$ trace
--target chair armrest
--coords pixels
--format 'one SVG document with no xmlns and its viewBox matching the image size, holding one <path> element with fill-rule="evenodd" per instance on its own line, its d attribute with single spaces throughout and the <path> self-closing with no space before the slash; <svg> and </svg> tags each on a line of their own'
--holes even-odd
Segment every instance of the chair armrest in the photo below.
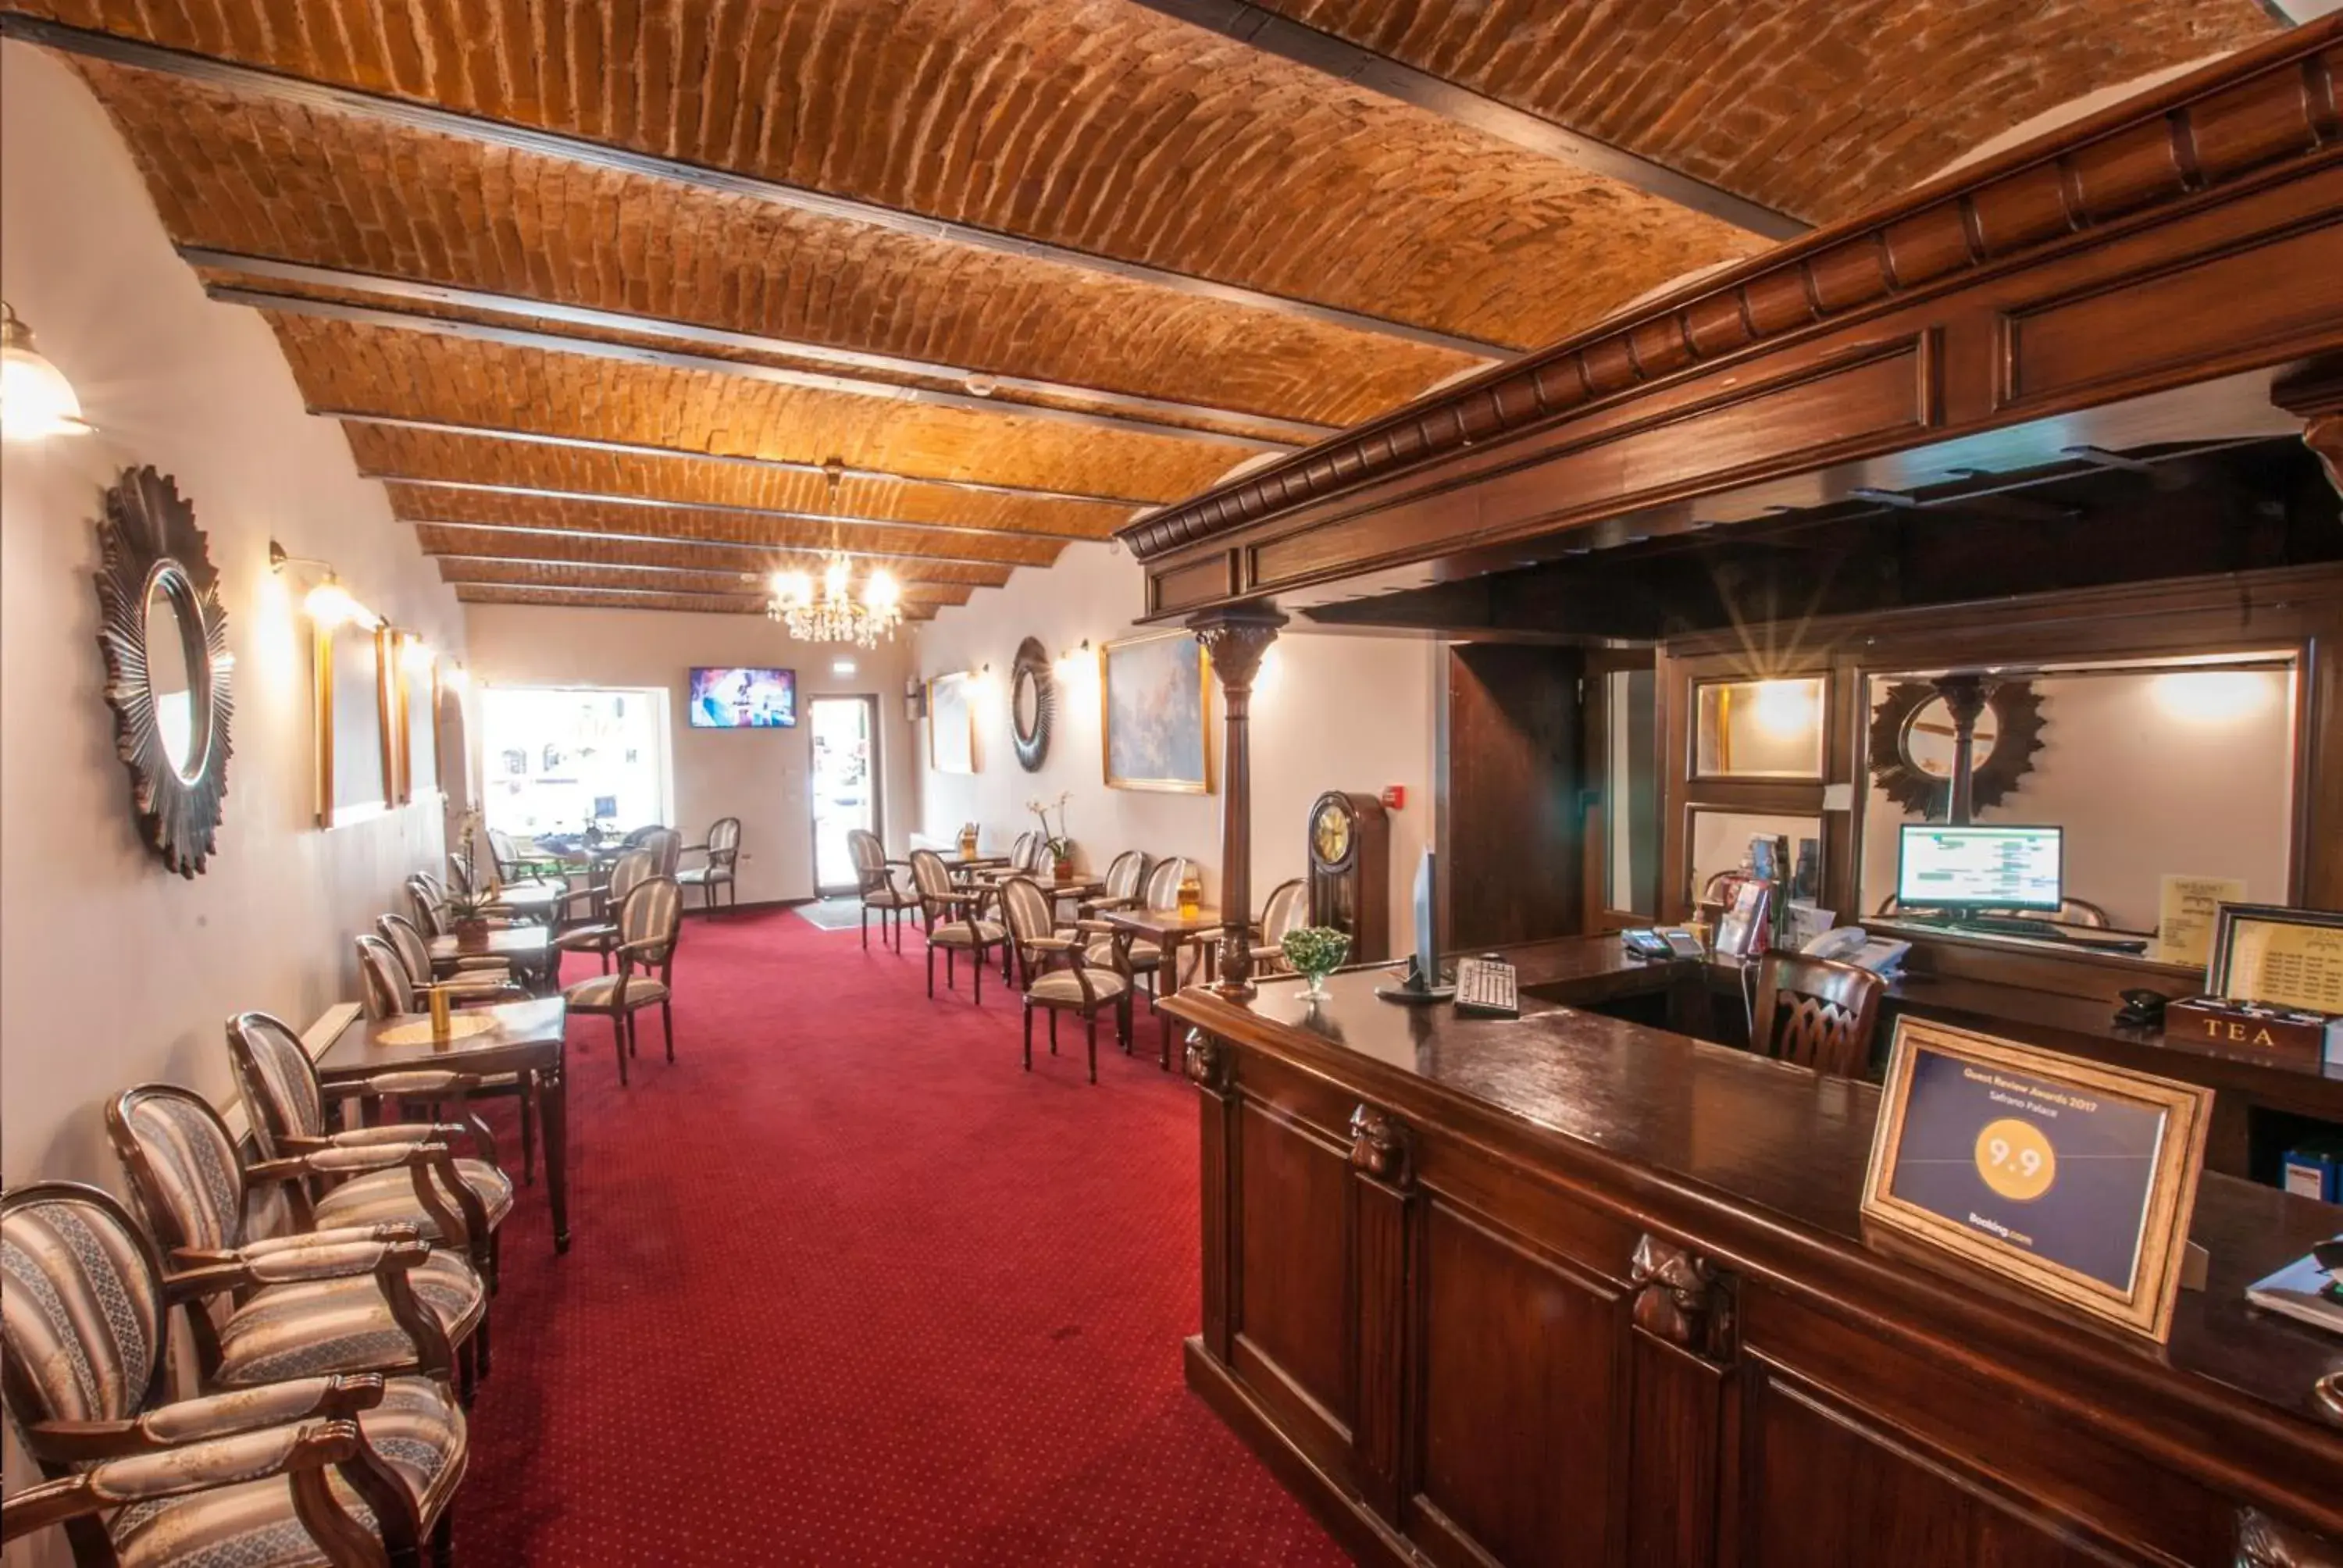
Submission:
<svg viewBox="0 0 2343 1568">
<path fill-rule="evenodd" d="M 188 1399 L 160 1406 L 131 1420 L 36 1422 L 21 1428 L 28 1454 L 43 1462 L 75 1465 L 159 1451 L 270 1426 L 351 1416 L 379 1402 L 385 1391 L 381 1373 L 346 1373 L 303 1379 Z"/>
<path fill-rule="evenodd" d="M 1081 901 L 1079 907 L 1084 915 L 1093 915 L 1105 910 L 1135 907 L 1139 901 L 1137 896 L 1102 896 Z"/>
<path fill-rule="evenodd" d="M 132 1503 L 161 1501 L 277 1476 L 294 1476 L 295 1491 L 354 1533 L 357 1528 L 314 1472 L 357 1460 L 364 1442 L 355 1421 L 336 1420 L 261 1429 L 103 1462 L 79 1473 L 25 1489 L 0 1503 L 0 1541 L 12 1541 L 37 1530 Z"/>
<path fill-rule="evenodd" d="M 176 1250 L 173 1259 L 200 1257 L 256 1259 L 287 1251 L 358 1242 L 391 1242 L 421 1239 L 421 1231 L 410 1221 L 386 1221 L 368 1225 L 343 1226 L 256 1240 L 240 1246 L 232 1253 L 200 1254 L 189 1250 Z"/>
<path fill-rule="evenodd" d="M 1108 921 L 1083 918 L 1074 922 L 1074 930 L 1094 935 L 1115 936 L 1123 934 L 1123 928 Z"/>
<path fill-rule="evenodd" d="M 615 955 L 622 957 L 639 957 L 652 962 L 652 955 L 663 953 L 674 945 L 674 938 L 650 939 L 636 942 L 620 944 L 613 950 Z"/>
<path fill-rule="evenodd" d="M 297 1156 L 255 1162 L 246 1168 L 250 1176 L 264 1181 L 297 1180 L 312 1175 L 349 1175 L 408 1166 L 428 1166 L 449 1152 L 445 1143 L 410 1141 L 351 1147 L 330 1147 Z"/>
</svg>

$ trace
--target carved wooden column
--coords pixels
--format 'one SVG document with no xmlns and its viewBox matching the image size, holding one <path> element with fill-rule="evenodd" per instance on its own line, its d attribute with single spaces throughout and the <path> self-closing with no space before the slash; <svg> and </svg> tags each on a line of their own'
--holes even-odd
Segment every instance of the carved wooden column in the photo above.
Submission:
<svg viewBox="0 0 2343 1568">
<path fill-rule="evenodd" d="M 1414 1199 L 1414 1161 L 1408 1131 L 1388 1113 L 1363 1103 L 1354 1110 L 1350 1124 L 1356 1293 L 1353 1451 L 1361 1493 L 1385 1519 L 1396 1524 L 1408 1486 L 1404 1472 L 1404 1437 L 1409 1422 L 1406 1329 L 1409 1303 L 1413 1294 L 1411 1211 Z"/>
<path fill-rule="evenodd" d="M 2314 361 L 2308 367 L 2275 384 L 2270 397 L 2275 405 L 2305 419 L 2303 442 L 2319 458 L 2329 483 L 2343 496 L 2343 356 Z"/>
<path fill-rule="evenodd" d="M 1222 774 L 1222 906 L 1223 917 L 1218 991 L 1232 997 L 1252 996 L 1250 942 L 1250 773 L 1248 728 L 1251 689 L 1262 658 L 1287 618 L 1267 607 L 1254 606 L 1212 612 L 1191 620 L 1189 627 L 1209 652 L 1222 689 L 1226 724 Z"/>
<path fill-rule="evenodd" d="M 1183 1066 L 1185 1076 L 1201 1091 L 1200 1176 L 1202 1221 L 1202 1337 L 1208 1352 L 1225 1366 L 1233 1355 L 1230 1312 L 1235 1222 L 1230 1209 L 1233 1195 L 1229 1178 L 1236 1136 L 1236 1100 L 1231 1086 L 1231 1060 L 1228 1048 L 1199 1030 L 1190 1029 L 1184 1038 Z"/>
<path fill-rule="evenodd" d="M 1634 1249 L 1628 1275 L 1632 1297 L 1632 1434 L 1629 1460 L 1629 1562 L 1674 1568 L 1710 1568 L 1716 1562 L 1717 1510 L 1728 1483 L 1726 1445 L 1738 1341 L 1734 1283 L 1704 1259 L 1655 1235 L 1644 1234 Z"/>
<path fill-rule="evenodd" d="M 1946 824 L 1964 827 L 1971 822 L 1974 809 L 1974 743 L 1976 724 L 1998 682 L 1980 674 L 1943 676 L 1935 682 L 1955 726 L 1954 753 Z"/>
</svg>

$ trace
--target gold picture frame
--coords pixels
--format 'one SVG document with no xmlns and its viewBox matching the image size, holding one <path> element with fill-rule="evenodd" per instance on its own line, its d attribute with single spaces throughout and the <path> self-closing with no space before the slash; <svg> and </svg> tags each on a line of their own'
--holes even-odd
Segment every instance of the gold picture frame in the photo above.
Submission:
<svg viewBox="0 0 2343 1568">
<path fill-rule="evenodd" d="M 2343 1012 L 2343 911 L 2315 910 L 2288 906 L 2223 902 L 2218 906 L 2206 973 L 2206 994 L 2232 1000 L 2292 1008 L 2331 1014 Z M 2259 955 L 2249 979 L 2236 972 L 2241 950 Z M 2270 973 L 2270 960 L 2280 962 L 2278 973 Z"/>
<path fill-rule="evenodd" d="M 1860 1206 L 1865 1222 L 1921 1241 L 2093 1319 L 2163 1343 L 2169 1337 L 2213 1099 L 2210 1090 L 2066 1056 L 1906 1015 L 1896 1030 Z M 1930 1079 L 1928 1116 L 1938 1123 L 1918 1134 L 1946 1153 L 1905 1161 L 1916 1084 L 1925 1070 Z M 2071 1261 L 2128 1237 L 2129 1269 L 2122 1282 Z M 2070 1151 L 2066 1169 L 2077 1171 L 2057 1208 L 2031 1208 L 2059 1189 L 2058 1141 L 2092 1151 L 2087 1159 Z M 2052 1137 L 2039 1131 L 2066 1115 L 2077 1119 Z M 1947 1206 L 1962 1211 L 1970 1223 L 1946 1217 Z"/>
<path fill-rule="evenodd" d="M 931 769 L 940 773 L 972 775 L 978 771 L 974 678 L 964 670 L 931 678 L 928 683 L 929 746 Z"/>
<path fill-rule="evenodd" d="M 1183 630 L 1143 635 L 1103 643 L 1098 651 L 1102 779 L 1108 789 L 1207 795 L 1214 790 L 1215 765 L 1211 720 L 1212 682 L 1209 652 L 1191 633 Z M 1194 670 L 1193 699 L 1195 740 L 1192 751 L 1187 748 L 1188 670 Z M 1124 711 L 1118 718 L 1115 674 L 1119 653 L 1124 668 Z M 1141 732 L 1141 725 L 1155 723 L 1161 731 L 1151 736 Z M 1128 766 L 1118 770 L 1118 740 Z M 1133 710 L 1148 708 L 1170 710 L 1159 716 Z M 1140 683 L 1150 683 L 1153 691 L 1132 691 Z"/>
<path fill-rule="evenodd" d="M 312 695 L 316 818 L 320 828 L 336 829 L 387 813 L 397 798 L 399 763 L 397 755 L 393 705 L 394 632 L 386 626 L 335 628 L 312 622 Z M 340 706 L 348 684 L 339 662 L 347 656 L 354 661 L 348 675 L 357 675 L 356 656 L 370 653 L 373 666 L 365 683 L 373 689 L 373 739 L 380 788 L 344 799 L 345 786 L 355 775 L 355 768 L 343 768 L 341 752 L 362 742 L 347 738 Z"/>
</svg>

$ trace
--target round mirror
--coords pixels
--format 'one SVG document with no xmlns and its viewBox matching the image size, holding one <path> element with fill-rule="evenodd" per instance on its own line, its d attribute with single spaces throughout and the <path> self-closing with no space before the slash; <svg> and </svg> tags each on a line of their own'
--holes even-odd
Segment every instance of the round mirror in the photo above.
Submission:
<svg viewBox="0 0 2343 1568">
<path fill-rule="evenodd" d="M 1028 735 L 1033 732 L 1038 723 L 1041 707 L 1040 683 L 1036 672 L 1029 668 L 1021 668 L 1015 672 L 1011 695 L 1012 722 L 1018 734 Z"/>
<path fill-rule="evenodd" d="M 1021 765 L 1027 772 L 1038 771 L 1047 755 L 1054 699 L 1054 676 L 1045 650 L 1037 639 L 1029 637 L 1021 641 L 1011 668 L 1010 704 L 1013 749 Z"/>
<path fill-rule="evenodd" d="M 1938 696 L 1915 710 L 1906 724 L 1901 747 L 1907 764 L 1932 778 L 1947 780 L 1952 775 L 1956 752 L 1956 725 L 1946 700 Z M 1999 736 L 1999 721 L 1990 702 L 1978 715 L 1972 730 L 1971 758 L 1973 773 L 1983 770 L 1991 758 Z"/>
<path fill-rule="evenodd" d="M 195 778 L 202 769 L 196 739 L 208 731 L 207 719 L 199 711 L 206 696 L 200 682 L 206 669 L 190 589 L 184 574 L 167 566 L 151 576 L 144 611 L 146 686 L 160 744 L 170 768 L 183 779 Z"/>
</svg>

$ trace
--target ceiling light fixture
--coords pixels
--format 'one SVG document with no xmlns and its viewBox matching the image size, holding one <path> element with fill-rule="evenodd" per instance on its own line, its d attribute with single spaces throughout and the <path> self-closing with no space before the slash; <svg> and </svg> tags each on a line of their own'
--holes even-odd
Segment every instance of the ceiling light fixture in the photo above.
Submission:
<svg viewBox="0 0 2343 1568">
<path fill-rule="evenodd" d="M 9 306 L 0 301 L 0 437 L 11 440 L 35 440 L 60 435 L 86 434 L 94 428 L 83 417 L 79 400 L 65 375 L 35 348 L 32 333 Z"/>
<path fill-rule="evenodd" d="M 902 619 L 900 587 L 884 568 L 874 568 L 866 576 L 859 597 L 852 590 L 850 564 L 844 555 L 833 553 L 825 563 L 818 590 L 811 575 L 801 569 L 776 571 L 769 579 L 769 618 L 784 623 L 792 638 L 801 641 L 849 643 L 864 648 L 876 648 L 880 640 L 891 640 Z"/>
</svg>

